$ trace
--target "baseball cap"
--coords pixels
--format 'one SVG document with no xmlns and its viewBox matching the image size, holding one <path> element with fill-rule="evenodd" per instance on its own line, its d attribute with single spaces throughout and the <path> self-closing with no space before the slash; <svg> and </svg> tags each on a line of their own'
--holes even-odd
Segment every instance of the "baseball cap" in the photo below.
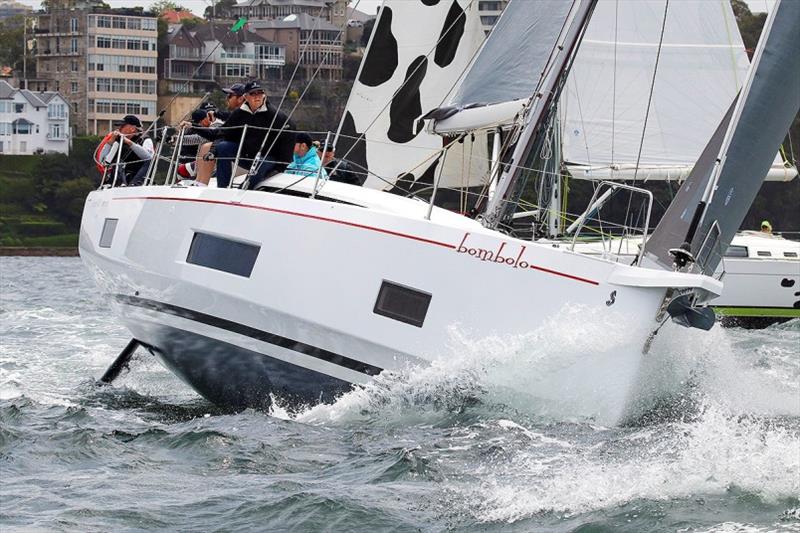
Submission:
<svg viewBox="0 0 800 533">
<path fill-rule="evenodd" d="M 142 124 L 139 118 L 133 115 L 126 115 L 119 121 L 115 122 L 116 125 L 120 126 L 128 124 L 135 126 L 142 129 Z"/>
<path fill-rule="evenodd" d="M 254 80 L 249 82 L 244 86 L 244 91 L 245 93 L 249 93 L 257 91 L 262 91 L 263 93 L 263 88 L 258 80 Z"/>
<path fill-rule="evenodd" d="M 198 123 L 207 117 L 208 111 L 201 109 L 203 108 L 198 108 L 193 111 L 191 115 L 191 121 L 194 123 Z"/>
<path fill-rule="evenodd" d="M 223 88 L 222 91 L 227 94 L 233 94 L 237 96 L 241 96 L 245 94 L 245 85 L 241 83 L 234 83 L 228 88 Z"/>
</svg>

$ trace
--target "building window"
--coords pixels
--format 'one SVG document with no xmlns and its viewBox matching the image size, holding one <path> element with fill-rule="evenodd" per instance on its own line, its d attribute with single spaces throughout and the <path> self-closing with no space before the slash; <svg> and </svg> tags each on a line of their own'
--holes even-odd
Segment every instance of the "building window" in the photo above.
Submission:
<svg viewBox="0 0 800 533">
<path fill-rule="evenodd" d="M 70 66 L 72 72 L 77 72 L 79 68 L 78 65 L 78 61 L 76 60 L 72 60 Z"/>
<path fill-rule="evenodd" d="M 78 39 L 73 37 L 74 38 L 71 38 L 70 48 L 70 52 L 73 53 L 77 53 L 78 51 Z"/>
<path fill-rule="evenodd" d="M 24 113 L 25 111 L 25 104 L 23 103 L 15 103 L 14 105 L 14 109 L 15 113 Z"/>
<path fill-rule="evenodd" d="M 64 137 L 64 129 L 62 123 L 55 123 L 49 125 L 49 131 L 48 135 L 50 139 L 55 140 L 62 140 Z"/>
<path fill-rule="evenodd" d="M 111 28 L 111 16 L 98 16 L 97 19 L 97 27 L 106 28 Z"/>
<path fill-rule="evenodd" d="M 494 0 L 496 1 L 479 1 L 478 6 L 479 11 L 501 11 L 501 1 Z"/>
<path fill-rule="evenodd" d="M 70 31 L 73 32 L 78 32 L 78 19 L 76 18 L 71 18 L 70 21 Z"/>
<path fill-rule="evenodd" d="M 74 112 L 78 113 L 78 109 L 79 107 L 78 102 L 73 102 L 72 104 Z"/>
<path fill-rule="evenodd" d="M 78 92 L 78 83 L 74 81 L 70 83 L 71 92 L 74 93 Z"/>
<path fill-rule="evenodd" d="M 13 123 L 13 134 L 21 134 L 26 135 L 32 133 L 31 123 L 27 121 L 20 120 Z"/>
<path fill-rule="evenodd" d="M 0 122 L 0 135 L 4 136 L 8 136 L 12 134 L 12 124 L 10 123 L 4 122 Z"/>
</svg>

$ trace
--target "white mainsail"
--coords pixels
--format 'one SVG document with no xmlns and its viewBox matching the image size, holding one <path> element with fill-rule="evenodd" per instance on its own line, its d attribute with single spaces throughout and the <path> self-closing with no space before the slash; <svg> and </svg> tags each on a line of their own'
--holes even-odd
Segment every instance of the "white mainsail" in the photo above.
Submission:
<svg viewBox="0 0 800 533">
<path fill-rule="evenodd" d="M 666 0 L 599 0 L 569 76 L 560 104 L 563 128 L 564 158 L 573 177 L 591 179 L 639 179 L 685 179 L 745 80 L 749 63 L 729 0 L 683 0 L 668 4 L 661 49 L 648 117 L 648 106 Z M 794 167 L 785 167 L 778 156 L 768 176 L 769 180 L 790 180 L 798 173 Z M 647 115 L 647 126 L 642 143 L 642 132 Z M 642 148 L 637 172 L 640 143 Z"/>
<path fill-rule="evenodd" d="M 348 100 L 337 145 L 337 154 L 342 157 L 349 151 L 347 158 L 370 171 L 364 186 L 380 189 L 389 187 L 402 177 L 405 182 L 414 181 L 427 171 L 429 176 L 436 170 L 437 155 L 443 148 L 443 137 L 428 133 L 423 126 L 422 117 L 442 104 L 447 95 L 463 74 L 485 37 L 478 16 L 478 0 L 453 0 L 438 2 L 410 2 L 406 0 L 386 0 L 380 10 L 366 54 Z M 449 151 L 442 169 L 440 187 L 459 187 L 480 184 L 488 175 L 488 149 L 485 142 L 467 140 Z M 351 150 L 354 139 L 363 134 L 363 139 Z M 464 179 L 464 169 L 468 169 L 468 177 Z"/>
</svg>

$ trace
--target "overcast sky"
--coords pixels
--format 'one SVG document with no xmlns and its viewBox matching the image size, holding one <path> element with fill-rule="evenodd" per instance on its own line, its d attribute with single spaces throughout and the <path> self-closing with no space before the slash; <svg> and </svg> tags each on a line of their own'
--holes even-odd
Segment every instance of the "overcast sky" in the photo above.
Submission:
<svg viewBox="0 0 800 533">
<path fill-rule="evenodd" d="M 189 9 L 194 13 L 198 15 L 202 15 L 206 7 L 211 5 L 211 0 L 176 0 L 177 3 Z M 113 7 L 125 7 L 138 6 L 149 7 L 155 0 L 121 0 L 104 0 Z M 745 0 L 752 12 L 762 12 L 767 11 L 774 4 L 775 0 Z M 361 0 L 358 4 L 358 9 L 364 13 L 374 14 L 380 4 L 380 0 Z M 38 9 L 40 5 L 39 0 L 17 0 Z M 355 5 L 355 0 L 352 0 L 351 5 Z"/>
</svg>

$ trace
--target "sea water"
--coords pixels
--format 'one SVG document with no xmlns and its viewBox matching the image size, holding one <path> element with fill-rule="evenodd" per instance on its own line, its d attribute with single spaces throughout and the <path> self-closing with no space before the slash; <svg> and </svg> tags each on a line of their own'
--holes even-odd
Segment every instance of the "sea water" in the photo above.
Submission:
<svg viewBox="0 0 800 533">
<path fill-rule="evenodd" d="M 228 412 L 208 404 L 145 353 L 138 353 L 130 371 L 109 388 L 94 383 L 129 339 L 97 292 L 77 258 L 0 258 L 0 530 L 115 531 L 148 530 L 259 531 L 800 531 L 800 320 L 756 331 L 715 328 L 708 333 L 665 327 L 654 345 L 652 356 L 693 367 L 687 388 L 647 416 L 624 427 L 609 427 L 590 419 L 566 419 L 540 407 L 515 400 L 506 387 L 509 380 L 533 379 L 539 365 L 559 350 L 588 354 L 611 340 L 585 342 L 568 320 L 553 323 L 554 342 L 541 332 L 524 339 L 493 339 L 491 343 L 459 342 L 467 333 L 452 331 L 457 354 L 438 364 L 384 376 L 330 404 L 290 414 L 287 410 Z"/>
</svg>

